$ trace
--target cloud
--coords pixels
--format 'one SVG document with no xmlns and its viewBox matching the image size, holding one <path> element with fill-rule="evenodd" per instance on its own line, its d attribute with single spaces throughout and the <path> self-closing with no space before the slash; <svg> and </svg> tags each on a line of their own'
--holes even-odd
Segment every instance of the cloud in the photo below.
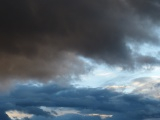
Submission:
<svg viewBox="0 0 160 120">
<path fill-rule="evenodd" d="M 159 66 L 160 65 L 160 61 L 159 58 L 147 55 L 142 55 L 138 54 L 140 55 L 134 55 L 136 56 L 135 59 L 135 64 L 138 64 L 136 66 L 137 68 L 146 67 L 147 69 L 151 69 L 155 67 L 155 66 Z"/>
<path fill-rule="evenodd" d="M 38 116 L 34 116 L 30 118 L 26 118 L 23 120 L 54 120 L 54 117 L 50 117 Z"/>
<path fill-rule="evenodd" d="M 45 82 L 50 80 L 54 80 L 60 83 L 60 82 L 64 82 L 62 83 L 65 84 L 69 81 L 73 80 L 72 77 L 73 76 L 75 77 L 79 75 L 83 74 L 87 72 L 91 69 L 91 66 L 86 63 L 77 57 L 76 57 L 74 53 L 63 53 L 57 57 L 55 56 L 53 62 L 51 58 L 51 60 L 43 60 L 47 58 L 42 59 L 38 57 L 36 58 L 26 58 L 25 56 L 9 55 L 1 55 L 0 60 L 1 61 L 0 64 L 1 68 L 0 69 L 0 80 L 2 84 L 3 82 L 3 86 L 0 85 L 2 90 L 4 86 L 4 89 L 6 86 L 13 83 L 18 80 L 22 81 L 31 80 L 38 80 L 41 82 Z M 10 82 L 8 80 L 14 80 Z"/>
<path fill-rule="evenodd" d="M 68 0 L 67 2 L 64 0 L 56 1 L 58 0 L 32 0 L 14 1 L 10 0 L 6 1 L 2 0 L 0 7 L 1 14 L 3 19 L 0 20 L 1 27 L 0 30 L 0 71 L 1 81 L 11 80 L 15 79 L 26 80 L 31 79 L 44 81 L 53 79 L 58 76 L 70 75 L 76 71 L 76 74 L 85 72 L 85 64 L 76 57 L 80 55 L 115 66 L 122 66 L 126 68 L 132 68 L 134 65 L 134 60 L 132 54 L 132 50 L 127 45 L 128 42 L 135 42 L 139 44 L 146 43 L 155 44 L 159 44 L 158 37 L 153 32 L 154 27 L 158 24 L 159 19 L 158 15 L 159 11 L 159 1 L 149 1 L 117 0 L 91 0 L 87 1 L 83 0 Z M 68 53 L 72 53 L 75 55 L 68 55 Z"/>
<path fill-rule="evenodd" d="M 100 117 L 96 117 L 86 116 L 80 115 L 76 114 L 78 115 L 74 114 L 67 114 L 69 115 L 65 115 L 55 118 L 55 120 L 76 120 L 74 119 L 81 120 L 85 120 L 83 119 L 88 120 L 101 120 L 101 118 Z"/>
<path fill-rule="evenodd" d="M 132 93 L 137 94 L 144 94 L 146 96 L 159 99 L 160 97 L 160 95 L 158 91 L 160 90 L 160 84 L 159 80 L 160 78 L 159 76 L 155 77 L 154 76 L 150 77 L 142 77 L 134 79 L 132 83 L 131 82 L 131 87 L 132 85 L 133 89 Z"/>
<path fill-rule="evenodd" d="M 7 111 L 6 113 L 9 117 L 11 119 L 15 119 L 16 118 L 18 120 L 18 119 L 29 118 L 33 116 L 30 114 L 28 114 L 14 110 L 15 111 Z"/>
<path fill-rule="evenodd" d="M 155 64 L 160 64 L 160 60 L 154 57 L 148 56 L 139 56 L 137 59 L 138 63 L 142 64 L 146 64 L 150 65 Z"/>
<path fill-rule="evenodd" d="M 148 0 L 140 0 L 142 1 L 134 0 L 129 0 L 129 1 L 131 5 L 132 6 L 133 6 L 136 13 L 143 17 L 145 16 L 146 17 L 152 19 L 155 23 L 155 21 L 158 22 L 160 21 L 158 21 L 160 18 L 158 15 L 157 11 L 160 10 L 160 1 L 156 0 L 152 1 Z"/>
<path fill-rule="evenodd" d="M 7 115 L 4 110 L 0 109 L 0 119 L 5 120 L 11 120 Z"/>
<path fill-rule="evenodd" d="M 64 116 L 66 120 L 70 118 L 74 118 L 74 116 L 79 116 L 80 118 L 84 116 L 89 117 L 96 117 L 93 119 L 100 119 L 100 116 L 90 116 L 88 115 L 94 114 L 113 115 L 113 117 L 111 118 L 106 118 L 116 120 L 121 118 L 129 120 L 140 120 L 150 118 L 160 118 L 159 113 L 160 115 L 160 112 L 159 107 L 160 103 L 158 100 L 154 99 L 149 99 L 142 95 L 144 94 L 137 95 L 131 94 L 126 94 L 114 92 L 110 90 L 105 89 L 91 88 L 83 88 L 79 89 L 71 87 L 67 88 L 68 87 L 61 87 L 54 85 L 45 85 L 40 87 L 32 86 L 24 85 L 26 86 L 17 86 L 16 89 L 7 94 L 4 94 L 0 96 L 1 102 L 0 108 L 4 111 L 16 110 L 22 112 L 30 114 L 32 114 L 34 119 L 43 118 L 49 119 L 52 118 L 57 119 L 64 118 Z M 63 108 L 70 108 L 80 111 L 77 113 L 73 113 L 73 115 L 69 114 L 57 116 L 53 116 L 50 112 L 40 108 L 42 106 L 49 107 L 54 109 L 54 107 Z M 88 119 L 90 118 L 85 118 Z"/>
<path fill-rule="evenodd" d="M 30 119 L 26 118 L 25 120 L 76 120 L 74 119 L 79 120 L 85 120 L 83 119 L 88 120 L 101 120 L 101 118 L 100 117 L 96 117 L 86 116 L 75 114 L 69 114 L 65 115 L 59 116 L 55 118 L 51 117 L 36 116 L 34 116 L 31 118 Z"/>
</svg>

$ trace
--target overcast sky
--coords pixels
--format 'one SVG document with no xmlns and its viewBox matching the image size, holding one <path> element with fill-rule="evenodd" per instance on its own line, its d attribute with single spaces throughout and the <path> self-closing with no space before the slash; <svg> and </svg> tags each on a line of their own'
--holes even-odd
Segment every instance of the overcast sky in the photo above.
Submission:
<svg viewBox="0 0 160 120">
<path fill-rule="evenodd" d="M 160 74 L 160 21 L 160 0 L 1 0 L 0 5 L 0 13 L 1 17 L 0 22 L 0 119 L 5 120 L 83 120 L 160 120 Z"/>
</svg>

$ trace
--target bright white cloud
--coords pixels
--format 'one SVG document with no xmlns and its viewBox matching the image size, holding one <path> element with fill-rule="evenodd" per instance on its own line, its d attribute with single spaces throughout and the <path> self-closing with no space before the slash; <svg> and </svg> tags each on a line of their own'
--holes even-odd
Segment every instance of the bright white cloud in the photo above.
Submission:
<svg viewBox="0 0 160 120">
<path fill-rule="evenodd" d="M 98 116 L 102 119 L 104 119 L 111 118 L 113 115 L 99 114 L 88 114 L 88 116 Z"/>
<path fill-rule="evenodd" d="M 9 110 L 11 111 L 7 111 L 6 114 L 13 120 L 22 119 L 28 117 L 26 118 L 30 118 L 34 115 L 26 113 L 25 113 L 15 110 Z"/>
</svg>

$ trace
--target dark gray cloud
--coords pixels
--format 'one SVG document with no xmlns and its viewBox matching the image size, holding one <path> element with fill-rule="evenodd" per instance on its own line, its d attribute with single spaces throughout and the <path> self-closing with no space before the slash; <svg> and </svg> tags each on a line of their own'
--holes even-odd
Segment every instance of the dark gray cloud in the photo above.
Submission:
<svg viewBox="0 0 160 120">
<path fill-rule="evenodd" d="M 56 119 L 64 118 L 65 116 L 62 116 L 59 118 L 53 116 L 48 112 L 44 111 L 38 107 L 41 107 L 39 106 L 54 107 L 62 107 L 71 108 L 80 111 L 80 114 L 85 115 L 93 113 L 102 114 L 106 114 L 113 115 L 113 116 L 112 120 L 124 119 L 129 120 L 141 120 L 149 118 L 160 118 L 160 112 L 159 108 L 160 102 L 159 100 L 146 98 L 146 97 L 142 95 L 124 94 L 115 92 L 105 89 L 98 89 L 85 88 L 77 89 L 72 87 L 68 88 L 65 88 L 53 85 L 47 85 L 39 87 L 24 85 L 26 86 L 17 86 L 16 89 L 11 92 L 7 94 L 4 94 L 0 96 L 1 101 L 0 108 L 4 111 L 13 110 L 17 110 L 25 113 L 29 113 L 34 115 L 34 119 L 42 118 L 46 118 L 50 119 L 50 117 Z M 74 115 L 68 115 L 71 119 L 75 118 L 76 114 L 72 114 Z M 92 117 L 98 117 L 93 119 L 100 119 L 97 115 Z M 68 119 L 66 115 L 66 119 L 67 120 Z M 80 120 L 82 116 L 80 116 Z"/>
<path fill-rule="evenodd" d="M 154 21 L 155 21 L 159 22 L 160 16 L 159 16 L 157 11 L 159 11 L 160 9 L 160 1 L 158 0 L 152 0 L 154 1 L 150 0 L 140 0 L 142 1 L 136 0 L 128 0 L 131 5 L 131 7 L 132 5 L 136 13 L 138 13 L 140 16 L 149 18 L 153 20 Z"/>
<path fill-rule="evenodd" d="M 154 29 L 154 25 L 158 23 L 159 19 L 159 1 L 141 0 L 142 1 L 134 0 L 69 0 L 24 0 L 22 1 L 18 0 L 14 1 L 10 0 L 2 0 L 0 6 L 0 15 L 1 13 L 0 28 L 0 72 L 1 80 L 20 79 L 29 79 L 48 80 L 52 79 L 56 76 L 61 76 L 71 74 L 75 71 L 80 74 L 85 72 L 84 63 L 75 56 L 80 55 L 91 58 L 95 60 L 102 61 L 113 66 L 118 65 L 125 67 L 134 67 L 134 61 L 131 50 L 126 44 L 130 41 L 140 43 L 146 42 L 149 43 L 158 43 L 158 37 L 151 31 Z M 72 57 L 67 55 L 68 51 L 74 54 L 74 57 L 66 62 L 67 58 Z M 77 68 L 81 65 L 80 72 Z"/>
<path fill-rule="evenodd" d="M 152 56 L 146 55 L 138 55 L 135 57 L 135 61 L 137 65 L 138 68 L 139 66 L 139 68 L 145 65 L 146 67 L 147 65 L 148 69 L 152 69 L 153 66 L 159 66 L 160 64 L 160 60 L 157 58 Z"/>
<path fill-rule="evenodd" d="M 146 56 L 140 56 L 137 58 L 138 62 L 138 63 L 145 64 L 149 64 L 147 65 L 154 64 L 160 64 L 160 59 L 159 61 L 156 57 Z"/>
<path fill-rule="evenodd" d="M 7 115 L 4 110 L 3 111 L 0 107 L 0 119 L 3 120 L 11 120 Z"/>
<path fill-rule="evenodd" d="M 1 82 L 0 89 L 5 89 L 6 87 L 7 86 L 13 83 L 18 80 L 38 80 L 42 82 L 44 82 L 55 79 L 56 82 L 63 83 L 63 85 L 66 85 L 68 81 L 71 81 L 73 76 L 74 76 L 75 79 L 79 79 L 75 77 L 81 74 L 83 74 L 87 72 L 91 69 L 91 66 L 88 65 L 84 62 L 75 56 L 75 54 L 71 53 L 64 53 L 60 55 L 58 56 L 60 57 L 55 57 L 53 61 L 51 60 L 44 60 L 46 59 L 44 56 L 44 59 L 38 58 L 27 58 L 23 56 L 11 55 L 5 55 L 0 57 L 0 65 L 1 67 L 0 72 L 0 76 Z M 9 80 L 13 80 L 14 81 L 9 81 Z"/>
</svg>

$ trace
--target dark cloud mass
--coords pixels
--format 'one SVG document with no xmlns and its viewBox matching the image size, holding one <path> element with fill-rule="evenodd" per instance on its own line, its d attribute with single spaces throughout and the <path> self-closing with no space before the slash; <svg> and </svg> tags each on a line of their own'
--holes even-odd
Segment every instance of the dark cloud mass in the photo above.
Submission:
<svg viewBox="0 0 160 120">
<path fill-rule="evenodd" d="M 1 17 L 0 22 L 0 73 L 1 79 L 5 80 L 12 79 L 23 79 L 50 80 L 58 76 L 73 74 L 83 74 L 86 70 L 85 63 L 77 58 L 77 55 L 80 55 L 91 58 L 95 60 L 102 61 L 113 66 L 118 65 L 125 67 L 133 67 L 135 62 L 133 58 L 131 49 L 127 45 L 128 42 L 134 42 L 141 43 L 145 42 L 150 43 L 158 43 L 158 37 L 152 32 L 154 25 L 158 24 L 159 18 L 159 6 L 160 2 L 157 0 L 152 1 L 150 0 L 92 0 L 39 0 L 2 0 L 0 3 L 0 13 Z"/>
<path fill-rule="evenodd" d="M 153 20 L 155 21 L 159 21 L 160 17 L 157 11 L 160 10 L 160 1 L 158 0 L 152 0 L 154 1 L 150 0 L 140 0 L 142 1 L 136 0 L 128 0 L 133 7 L 134 7 L 136 12 L 141 15 L 147 17 L 148 17 Z"/>
<path fill-rule="evenodd" d="M 150 99 L 142 95 L 125 94 L 121 93 L 114 92 L 106 89 L 92 88 L 83 88 L 79 89 L 71 87 L 66 88 L 53 85 L 47 85 L 39 87 L 26 85 L 16 86 L 16 88 L 10 92 L 6 94 L 0 95 L 0 107 L 3 111 L 0 116 L 5 116 L 5 111 L 14 110 L 20 111 L 26 113 L 32 114 L 34 116 L 31 118 L 26 118 L 26 120 L 76 120 L 74 119 L 81 120 L 101 120 L 100 116 L 88 116 L 88 114 L 100 114 L 113 115 L 113 117 L 106 119 L 117 120 L 143 120 L 151 118 L 160 118 L 160 108 L 159 110 L 160 101 L 155 99 Z M 53 108 L 54 112 L 55 107 L 64 108 L 71 108 L 80 112 L 77 114 L 75 113 L 57 116 L 53 116 L 49 113 L 39 108 L 41 106 Z"/>
</svg>

